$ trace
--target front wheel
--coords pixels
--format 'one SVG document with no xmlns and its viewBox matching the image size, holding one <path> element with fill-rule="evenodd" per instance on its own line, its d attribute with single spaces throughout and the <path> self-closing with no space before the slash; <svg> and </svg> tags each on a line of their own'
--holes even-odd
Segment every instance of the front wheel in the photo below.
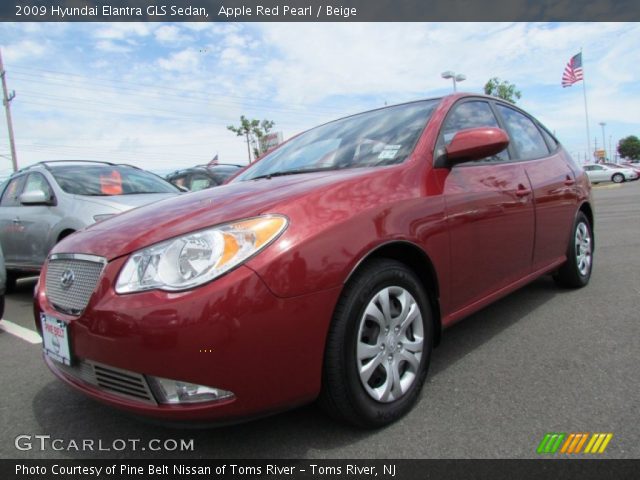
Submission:
<svg viewBox="0 0 640 480">
<path fill-rule="evenodd" d="M 625 179 L 624 175 L 620 173 L 617 173 L 612 176 L 612 181 L 615 183 L 621 183 L 625 181 Z"/>
<path fill-rule="evenodd" d="M 593 251 L 594 243 L 591 223 L 583 212 L 579 212 L 576 218 L 572 232 L 570 243 L 567 250 L 567 260 L 554 276 L 555 281 L 561 286 L 569 288 L 579 288 L 588 284 L 592 272 L 593 262 Z"/>
<path fill-rule="evenodd" d="M 320 403 L 329 414 L 358 426 L 370 428 L 381 427 L 398 419 L 410 410 L 416 401 L 426 377 L 432 348 L 433 324 L 429 300 L 420 281 L 413 272 L 402 263 L 387 259 L 376 259 L 365 265 L 347 285 L 337 306 L 327 341 Z"/>
</svg>

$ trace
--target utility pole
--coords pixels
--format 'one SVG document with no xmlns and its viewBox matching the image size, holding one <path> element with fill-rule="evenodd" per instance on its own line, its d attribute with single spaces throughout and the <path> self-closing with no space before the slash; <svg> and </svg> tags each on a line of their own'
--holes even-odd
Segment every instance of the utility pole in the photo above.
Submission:
<svg viewBox="0 0 640 480">
<path fill-rule="evenodd" d="M 18 170 L 17 163 L 17 158 L 15 144 L 10 106 L 10 103 L 15 96 L 15 92 L 13 90 L 9 96 L 6 83 L 6 73 L 3 64 L 1 50 L 0 52 L 0 77 L 2 82 L 3 98 L 3 104 L 5 108 L 6 117 L 9 137 L 13 170 L 14 172 Z"/>
</svg>

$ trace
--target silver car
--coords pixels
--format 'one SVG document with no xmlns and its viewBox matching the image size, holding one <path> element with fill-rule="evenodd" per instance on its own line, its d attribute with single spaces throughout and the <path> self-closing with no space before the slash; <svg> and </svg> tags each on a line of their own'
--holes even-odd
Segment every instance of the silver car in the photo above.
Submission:
<svg viewBox="0 0 640 480">
<path fill-rule="evenodd" d="M 611 181 L 615 183 L 621 183 L 625 181 L 638 180 L 638 175 L 634 169 L 623 166 L 614 167 L 607 164 L 588 164 L 583 167 L 592 183 L 607 182 Z"/>
<path fill-rule="evenodd" d="M 102 162 L 82 161 L 55 161 L 39 163 L 16 172 L 4 183 L 0 192 L 0 242 L 4 255 L 7 272 L 7 288 L 12 289 L 18 277 L 39 272 L 51 248 L 64 237 L 87 226 L 133 208 L 177 195 L 181 192 L 174 186 L 160 177 L 132 166 Z"/>
</svg>

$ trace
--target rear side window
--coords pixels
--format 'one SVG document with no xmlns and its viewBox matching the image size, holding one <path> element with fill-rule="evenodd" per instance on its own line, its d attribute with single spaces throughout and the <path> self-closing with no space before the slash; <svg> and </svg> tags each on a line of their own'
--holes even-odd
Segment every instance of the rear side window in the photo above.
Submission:
<svg viewBox="0 0 640 480">
<path fill-rule="evenodd" d="M 549 154 L 549 150 L 542 135 L 534 122 L 524 115 L 511 108 L 498 104 L 496 106 L 503 118 L 510 137 L 511 144 L 515 149 L 518 155 L 519 159 L 525 160 L 539 158 Z"/>
<path fill-rule="evenodd" d="M 467 101 L 456 105 L 446 119 L 441 132 L 440 145 L 448 145 L 458 131 L 471 128 L 488 127 L 500 128 L 498 122 L 489 104 L 484 101 Z M 510 157 L 506 149 L 496 155 L 478 161 L 508 161 Z"/>
<path fill-rule="evenodd" d="M 540 130 L 540 131 L 545 140 L 546 141 L 549 148 L 552 152 L 556 150 L 558 146 L 558 142 L 557 141 L 547 130 L 544 126 L 540 125 L 539 124 Z"/>
<path fill-rule="evenodd" d="M 20 204 L 18 197 L 22 192 L 22 191 L 26 177 L 24 174 L 20 176 L 15 178 L 10 181 L 5 190 L 0 201 L 0 206 L 3 207 L 19 206 Z"/>
</svg>

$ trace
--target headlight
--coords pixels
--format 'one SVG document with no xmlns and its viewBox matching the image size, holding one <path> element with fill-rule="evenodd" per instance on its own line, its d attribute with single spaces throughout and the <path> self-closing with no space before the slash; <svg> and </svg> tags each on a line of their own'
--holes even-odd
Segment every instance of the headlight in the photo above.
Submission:
<svg viewBox="0 0 640 480">
<path fill-rule="evenodd" d="M 115 289 L 119 294 L 155 289 L 174 291 L 186 290 L 203 284 L 221 275 L 240 264 L 264 248 L 280 234 L 287 226 L 286 217 L 275 215 L 265 215 L 187 234 L 146 248 L 132 254 L 120 272 Z"/>
</svg>

